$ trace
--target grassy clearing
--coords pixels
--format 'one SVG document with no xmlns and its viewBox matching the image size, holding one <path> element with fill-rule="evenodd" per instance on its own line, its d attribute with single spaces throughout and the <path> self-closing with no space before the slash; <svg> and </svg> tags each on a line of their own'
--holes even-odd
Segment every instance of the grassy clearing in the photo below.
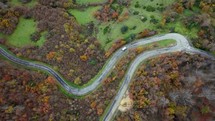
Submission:
<svg viewBox="0 0 215 121">
<path fill-rule="evenodd" d="M 36 42 L 31 41 L 30 39 L 30 35 L 36 31 L 36 21 L 35 23 L 33 19 L 28 19 L 20 18 L 17 27 L 14 32 L 10 35 L 2 35 L 1 33 L 0 37 L 3 37 L 7 39 L 6 43 L 11 46 L 18 47 L 33 46 L 37 46 L 41 47 L 45 41 L 45 36 L 46 32 L 42 33 L 41 39 Z"/>
<path fill-rule="evenodd" d="M 76 3 L 79 4 L 85 4 L 94 3 L 98 3 L 99 1 L 99 3 L 107 1 L 105 0 L 77 0 Z"/>
<path fill-rule="evenodd" d="M 37 46 L 42 47 L 46 40 L 45 35 L 46 37 L 47 32 L 43 32 L 41 35 L 40 40 L 39 39 L 36 43 Z"/>
<path fill-rule="evenodd" d="M 19 47 L 22 47 L 26 45 L 30 45 L 31 43 L 30 38 L 30 34 L 34 33 L 36 30 L 36 24 L 33 20 L 29 20 L 21 18 L 19 20 L 19 24 L 18 24 L 16 29 L 13 34 L 7 37 L 8 41 L 7 42 L 8 44 Z"/>
<path fill-rule="evenodd" d="M 129 17 L 125 21 L 121 22 L 112 21 L 103 23 L 101 23 L 94 18 L 93 15 L 94 12 L 101 8 L 102 7 L 91 7 L 83 11 L 72 9 L 68 11 L 73 14 L 79 23 L 83 25 L 92 21 L 94 22 L 95 26 L 97 26 L 99 31 L 98 32 L 95 36 L 97 37 L 101 44 L 104 49 L 107 50 L 115 40 L 129 37 L 132 34 L 136 34 L 142 31 L 147 28 L 156 30 L 157 29 L 156 24 L 150 22 L 151 16 L 155 16 L 153 17 L 158 20 L 158 24 L 162 18 L 161 17 L 161 13 L 158 9 L 153 12 L 148 12 L 145 8 L 144 10 L 144 6 L 151 6 L 155 8 L 155 9 L 159 7 L 164 7 L 168 5 L 173 3 L 175 0 L 150 0 L 152 1 L 146 0 L 133 0 L 130 5 L 129 8 L 124 8 L 121 14 L 122 16 L 125 12 L 129 12 Z M 120 29 L 124 26 L 128 26 L 128 28 L 129 28 L 127 32 L 123 34 Z M 84 0 L 80 0 L 76 3 L 85 4 L 90 2 L 88 1 Z M 90 3 L 98 2 L 102 2 L 104 0 L 92 0 Z M 104 29 L 108 26 L 109 26 L 109 30 L 108 32 L 104 34 Z M 144 17 L 148 19 L 144 22 L 140 19 Z M 139 7 L 135 6 L 139 1 Z M 138 12 L 140 14 L 134 14 L 134 12 Z M 162 6 L 160 5 L 163 4 Z"/>
<path fill-rule="evenodd" d="M 81 11 L 81 10 L 74 9 L 70 9 L 69 12 L 73 15 L 74 15 L 79 24 L 82 24 L 83 25 L 92 21 L 96 21 L 96 20 L 93 15 L 95 11 L 99 10 L 101 7 L 99 6 L 95 7 L 90 7 Z"/>
<path fill-rule="evenodd" d="M 124 8 L 123 12 L 121 13 L 124 14 L 125 12 L 129 12 L 129 18 L 126 20 L 122 22 L 112 22 L 101 24 L 99 27 L 99 32 L 97 35 L 97 36 L 100 41 L 102 45 L 105 49 L 106 50 L 110 47 L 113 41 L 118 39 L 125 38 L 129 37 L 131 34 L 136 34 L 148 28 L 151 29 L 155 29 L 156 31 L 156 24 L 150 22 L 151 16 L 155 16 L 153 17 L 158 20 L 158 24 L 161 19 L 161 12 L 157 10 L 153 12 L 149 12 L 145 9 L 143 9 L 144 6 L 148 6 L 148 5 L 152 6 L 156 8 L 159 7 L 160 4 L 168 5 L 174 2 L 176 0 L 155 0 L 151 2 L 152 1 L 144 0 L 134 0 L 133 2 L 132 0 L 130 7 L 128 8 Z M 128 30 L 124 35 L 121 31 L 121 28 L 124 26 L 128 26 Z M 103 32 L 104 28 L 108 26 L 110 26 L 110 30 L 109 33 L 105 34 Z M 144 22 L 141 19 L 143 17 L 148 19 Z M 139 7 L 136 7 L 137 2 L 139 2 Z M 135 12 L 139 14 L 135 15 L 134 14 Z M 109 44 L 108 42 L 109 40 Z"/>
<path fill-rule="evenodd" d="M 161 32 L 166 33 L 172 28 L 174 28 L 174 30 L 176 33 L 180 33 L 181 34 L 189 37 L 190 38 L 198 38 L 197 32 L 198 34 L 198 28 L 187 29 L 184 24 L 180 21 L 175 21 L 177 22 L 171 23 L 166 24 L 166 25 L 162 31 L 161 29 Z"/>
<path fill-rule="evenodd" d="M 181 13 L 179 16 L 179 18 L 177 18 L 175 22 L 168 23 L 161 29 L 159 28 L 158 30 L 162 33 L 167 33 L 171 30 L 169 29 L 173 29 L 175 31 L 173 32 L 179 33 L 183 35 L 188 36 L 190 38 L 198 38 L 197 32 L 198 34 L 199 28 L 197 27 L 193 27 L 190 29 L 189 29 L 185 26 L 181 20 L 184 16 L 185 17 L 193 16 L 201 11 L 200 10 L 199 8 L 195 8 L 194 6 L 193 10 L 191 10 L 185 9 L 182 15 Z"/>
<path fill-rule="evenodd" d="M 11 6 L 23 6 L 32 7 L 36 5 L 38 3 L 37 0 L 33 0 L 30 2 L 26 4 L 23 4 L 19 1 L 21 0 L 10 0 L 9 3 Z"/>
<path fill-rule="evenodd" d="M 173 25 L 171 25 L 175 27 L 175 32 L 179 33 L 183 35 L 186 35 L 192 38 L 196 38 L 199 36 L 197 35 L 198 29 L 197 28 L 193 28 L 190 30 L 185 27 L 181 22 L 177 22 Z"/>
<path fill-rule="evenodd" d="M 165 40 L 164 40 L 156 42 L 154 43 L 158 44 L 158 46 L 159 48 L 168 47 L 172 45 L 175 45 L 176 43 L 176 41 L 172 39 L 167 39 Z"/>
</svg>

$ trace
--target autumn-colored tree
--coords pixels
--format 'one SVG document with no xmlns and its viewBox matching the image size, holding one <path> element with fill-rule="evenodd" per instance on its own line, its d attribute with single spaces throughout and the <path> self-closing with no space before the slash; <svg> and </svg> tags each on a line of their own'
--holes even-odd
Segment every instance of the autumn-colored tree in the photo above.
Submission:
<svg viewBox="0 0 215 121">
<path fill-rule="evenodd" d="M 50 60 L 54 58 L 56 54 L 56 52 L 50 52 L 46 55 L 46 59 Z"/>
<path fill-rule="evenodd" d="M 136 110 L 135 112 L 134 115 L 134 120 L 136 121 L 140 121 L 141 119 L 139 114 Z"/>
<path fill-rule="evenodd" d="M 174 7 L 175 11 L 180 14 L 183 13 L 184 9 L 184 8 L 181 4 L 177 3 L 175 3 L 173 7 Z"/>
<path fill-rule="evenodd" d="M 156 31 L 152 31 L 148 29 L 144 29 L 142 32 L 138 33 L 137 37 L 135 38 L 142 38 L 152 36 L 156 34 L 157 32 Z"/>
<path fill-rule="evenodd" d="M 108 0 L 108 3 L 113 3 L 115 1 L 113 0 Z"/>
<path fill-rule="evenodd" d="M 176 11 L 176 12 L 180 14 L 183 13 L 184 9 L 183 6 L 181 6 L 177 8 Z"/>
<path fill-rule="evenodd" d="M 118 17 L 117 22 L 121 22 L 128 19 L 129 17 L 129 12 L 128 11 L 124 13 Z"/>
<path fill-rule="evenodd" d="M 99 116 L 103 114 L 103 109 L 101 108 L 97 108 L 97 113 Z"/>
<path fill-rule="evenodd" d="M 55 79 L 53 77 L 49 76 L 48 77 L 46 80 L 47 82 L 51 84 L 55 84 Z"/>
<path fill-rule="evenodd" d="M 122 21 L 127 18 L 128 18 L 128 16 L 124 14 L 120 17 L 120 19 L 118 19 L 119 17 L 121 11 L 119 10 L 121 9 L 114 9 L 112 6 L 114 0 L 109 0 L 102 8 L 94 13 L 94 17 L 99 20 L 105 22 L 115 19 L 117 19 L 119 20 L 117 21 Z M 121 4 L 120 6 L 126 6 L 125 4 Z M 126 1 L 126 4 L 129 4 L 129 1 Z"/>
<path fill-rule="evenodd" d="M 95 101 L 93 101 L 90 105 L 92 109 L 95 109 L 96 107 L 97 106 Z"/>
<path fill-rule="evenodd" d="M 81 57 L 80 55 L 80 59 L 83 61 L 87 61 L 88 57 L 86 55 L 82 55 Z"/>
<path fill-rule="evenodd" d="M 161 26 L 165 26 L 166 22 L 166 16 L 163 16 L 161 22 Z"/>
<path fill-rule="evenodd" d="M 74 83 L 77 85 L 81 84 L 81 80 L 80 77 L 76 77 L 78 78 L 75 78 Z"/>
<path fill-rule="evenodd" d="M 18 19 L 20 15 L 19 12 L 11 9 L 12 10 L 8 10 L 0 19 L 0 32 L 4 33 L 5 34 L 12 34 L 16 27 L 18 23 L 19 19 Z"/>
<path fill-rule="evenodd" d="M 139 54 L 143 52 L 145 50 L 144 47 L 140 47 L 142 46 L 138 47 L 135 49 L 135 50 L 137 54 Z"/>
<path fill-rule="evenodd" d="M 102 82 L 106 83 L 110 83 L 112 79 L 108 77 L 109 78 L 107 78 Z"/>
<path fill-rule="evenodd" d="M 112 15 L 112 17 L 113 19 L 117 18 L 119 14 L 116 12 L 115 11 Z"/>
<path fill-rule="evenodd" d="M 11 80 L 11 76 L 7 74 L 3 76 L 3 80 L 7 81 Z"/>
<path fill-rule="evenodd" d="M 118 40 L 114 43 L 112 44 L 111 49 L 110 47 L 106 53 L 105 52 L 105 57 L 108 58 L 113 52 L 126 43 L 126 41 L 122 39 Z"/>
<path fill-rule="evenodd" d="M 203 12 L 207 13 L 207 11 L 208 13 L 211 8 L 211 5 L 203 2 L 202 3 L 201 1 L 200 6 Z"/>
</svg>

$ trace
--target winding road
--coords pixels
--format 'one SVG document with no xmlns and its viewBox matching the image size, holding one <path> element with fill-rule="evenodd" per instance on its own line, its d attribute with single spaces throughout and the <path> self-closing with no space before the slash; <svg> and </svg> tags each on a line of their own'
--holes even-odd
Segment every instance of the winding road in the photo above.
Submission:
<svg viewBox="0 0 215 121">
<path fill-rule="evenodd" d="M 122 48 L 121 48 L 113 54 L 109 60 L 105 65 L 100 75 L 99 74 L 95 80 L 94 80 L 92 84 L 83 88 L 78 88 L 71 86 L 62 78 L 60 74 L 55 71 L 51 68 L 45 65 L 32 62 L 20 59 L 11 54 L 7 52 L 4 48 L 0 47 L 0 54 L 2 55 L 9 60 L 15 63 L 20 65 L 37 69 L 48 72 L 50 74 L 54 77 L 55 77 L 58 82 L 68 93 L 79 96 L 85 95 L 90 92 L 94 90 L 98 87 L 108 74 L 111 70 L 117 63 L 117 61 L 124 55 L 127 50 L 141 46 L 151 43 L 168 39 L 172 39 L 176 40 L 177 44 L 175 46 L 171 47 L 154 50 L 145 52 L 136 57 L 137 58 L 133 61 L 125 75 L 123 82 L 117 94 L 111 104 L 109 109 L 102 120 L 107 121 L 111 120 L 115 113 L 124 94 L 128 88 L 130 82 L 133 75 L 134 75 L 135 71 L 138 67 L 139 64 L 143 61 L 149 58 L 157 56 L 162 54 L 175 52 L 182 51 L 190 53 L 198 53 L 207 56 L 213 57 L 205 52 L 192 47 L 184 36 L 176 33 L 168 33 L 170 34 L 161 35 L 135 41 L 126 45 L 127 49 L 126 51 L 122 51 Z"/>
</svg>

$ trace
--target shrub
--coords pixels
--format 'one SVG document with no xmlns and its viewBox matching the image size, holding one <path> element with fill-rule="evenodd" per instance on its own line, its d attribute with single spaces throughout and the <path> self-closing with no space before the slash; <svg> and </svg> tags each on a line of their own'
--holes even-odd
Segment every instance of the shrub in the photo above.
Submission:
<svg viewBox="0 0 215 121">
<path fill-rule="evenodd" d="M 158 20 L 156 19 L 152 19 L 151 18 L 150 23 L 157 24 L 158 22 Z"/>
<path fill-rule="evenodd" d="M 137 11 L 133 12 L 133 15 L 138 15 L 139 13 L 140 12 Z"/>
<path fill-rule="evenodd" d="M 135 8 L 139 8 L 140 6 L 139 2 L 137 1 L 135 4 Z"/>
<path fill-rule="evenodd" d="M 128 43 L 135 39 L 136 37 L 136 35 L 135 34 L 131 34 L 125 39 L 127 43 Z"/>
<path fill-rule="evenodd" d="M 98 64 L 96 63 L 98 62 L 94 59 L 91 59 L 89 62 L 89 64 L 94 65 Z"/>
<path fill-rule="evenodd" d="M 34 33 L 30 35 L 30 39 L 35 42 L 39 40 L 41 36 L 42 35 L 38 32 L 34 32 Z"/>
<path fill-rule="evenodd" d="M 121 33 L 124 34 L 128 31 L 128 26 L 124 25 L 121 29 Z"/>
<path fill-rule="evenodd" d="M 146 22 L 148 20 L 147 17 L 142 16 L 141 19 L 142 22 Z"/>
<path fill-rule="evenodd" d="M 104 36 L 106 33 L 110 31 L 110 26 L 108 26 L 104 28 L 103 32 Z"/>
<path fill-rule="evenodd" d="M 146 9 L 148 12 L 154 12 L 155 10 L 155 8 L 151 6 L 147 6 Z"/>
</svg>

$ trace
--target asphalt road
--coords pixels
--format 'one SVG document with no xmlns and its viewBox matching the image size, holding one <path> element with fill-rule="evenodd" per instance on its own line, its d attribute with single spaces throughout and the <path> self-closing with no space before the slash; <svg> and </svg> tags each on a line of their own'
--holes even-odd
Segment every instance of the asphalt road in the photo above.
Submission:
<svg viewBox="0 0 215 121">
<path fill-rule="evenodd" d="M 30 67 L 44 71 L 48 72 L 50 74 L 54 77 L 55 77 L 59 84 L 69 93 L 79 96 L 85 95 L 90 92 L 96 89 L 96 88 L 108 74 L 111 70 L 117 63 L 117 62 L 128 49 L 134 48 L 147 44 L 168 39 L 172 39 L 176 40 L 177 44 L 176 45 L 172 47 L 154 50 L 142 53 L 134 60 L 130 66 L 129 70 L 127 72 L 123 81 L 123 83 L 113 101 L 111 104 L 109 111 L 106 113 L 103 120 L 108 121 L 113 117 L 124 94 L 128 88 L 129 84 L 134 73 L 140 63 L 146 59 L 162 54 L 166 53 L 170 53 L 179 51 L 183 51 L 191 53 L 198 53 L 203 54 L 207 56 L 211 56 L 207 54 L 207 53 L 191 47 L 187 39 L 183 36 L 179 34 L 175 33 L 171 33 L 169 34 L 161 35 L 135 41 L 126 45 L 127 49 L 126 51 L 122 51 L 122 48 L 121 48 L 113 54 L 109 60 L 106 64 L 103 70 L 100 75 L 96 78 L 92 84 L 83 88 L 76 88 L 71 86 L 62 78 L 60 74 L 55 71 L 51 68 L 45 65 L 32 62 L 20 59 L 14 56 L 7 52 L 4 48 L 0 47 L 0 54 L 2 55 L 9 60 L 15 63 L 23 66 Z"/>
<path fill-rule="evenodd" d="M 183 36 L 179 34 L 167 34 L 162 36 L 157 37 L 153 38 L 155 37 L 146 40 L 144 39 L 139 40 L 140 42 L 138 42 L 134 45 L 137 45 L 143 41 L 151 41 L 151 39 L 156 40 L 173 39 L 177 41 L 177 42 L 176 46 L 165 48 L 149 51 L 145 52 L 138 56 L 136 58 L 132 63 L 129 69 L 125 75 L 122 86 L 120 88 L 113 101 L 112 102 L 110 107 L 111 107 L 105 115 L 103 120 L 105 121 L 109 121 L 115 116 L 116 112 L 117 109 L 123 97 L 123 96 L 127 90 L 131 81 L 133 74 L 134 76 L 135 71 L 138 67 L 141 62 L 150 58 L 163 54 L 177 52 L 181 51 L 186 52 L 191 54 L 195 54 L 196 53 L 201 54 L 205 56 L 207 56 L 215 60 L 213 56 L 201 50 L 191 47 L 187 39 Z"/>
</svg>

